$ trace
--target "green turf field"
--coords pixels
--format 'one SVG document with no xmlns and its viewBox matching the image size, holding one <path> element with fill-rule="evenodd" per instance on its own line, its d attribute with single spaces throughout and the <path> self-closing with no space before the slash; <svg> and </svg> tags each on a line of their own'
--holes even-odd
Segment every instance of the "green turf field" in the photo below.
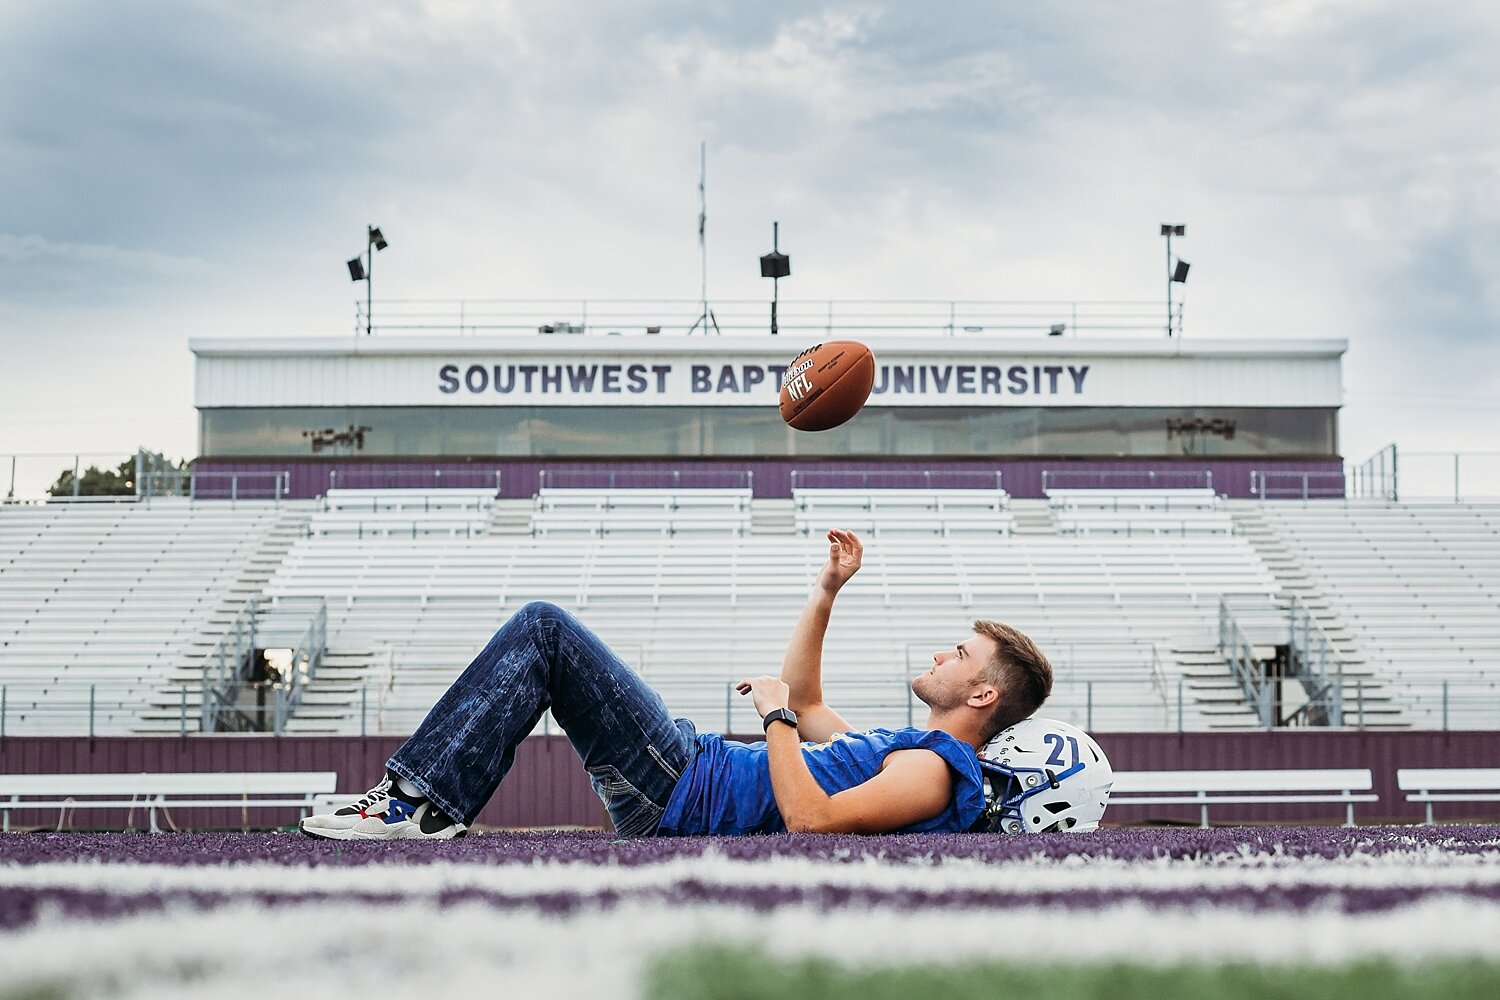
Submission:
<svg viewBox="0 0 1500 1000">
<path fill-rule="evenodd" d="M 1067 965 L 981 961 L 943 965 L 919 964 L 872 968 L 849 968 L 820 957 L 778 962 L 751 948 L 701 947 L 674 952 L 660 959 L 648 970 L 646 995 L 653 1000 L 787 1000 L 794 997 L 833 1000 L 977 1000 L 981 998 L 1045 997 L 1049 1000 L 1164 1000 L 1168 998 L 1212 998 L 1216 1000 L 1409 1000 L 1426 996 L 1446 1000 L 1492 1000 L 1500 996 L 1500 964 L 1471 960 L 1426 960 L 1410 964 L 1371 960 L 1339 966 L 1277 965 L 1236 962 L 1145 965 L 1125 962 Z"/>
</svg>

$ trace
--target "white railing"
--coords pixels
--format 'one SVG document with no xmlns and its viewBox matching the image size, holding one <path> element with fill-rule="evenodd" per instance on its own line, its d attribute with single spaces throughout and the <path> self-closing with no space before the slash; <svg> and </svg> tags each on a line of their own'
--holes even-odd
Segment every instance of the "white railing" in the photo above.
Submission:
<svg viewBox="0 0 1500 1000">
<path fill-rule="evenodd" d="M 290 494 L 290 471 L 211 471 L 181 470 L 149 473 L 143 474 L 137 486 L 137 494 L 142 500 L 163 497 L 184 497 L 196 500 L 272 500 L 278 502 Z"/>
<path fill-rule="evenodd" d="M 1362 462 L 1347 464 L 1342 471 L 1251 470 L 1251 495 L 1262 500 L 1311 500 L 1344 498 L 1423 502 L 1500 501 L 1500 452 L 1437 452 L 1400 450 L 1392 443 Z"/>
<path fill-rule="evenodd" d="M 422 489 L 493 489 L 498 494 L 501 488 L 502 469 L 354 469 L 332 469 L 329 473 L 329 489 L 394 489 L 399 488 Z"/>
<path fill-rule="evenodd" d="M 770 328 L 770 300 L 711 300 L 706 318 L 701 300 L 663 299 L 405 299 L 374 302 L 372 332 L 391 335 L 448 334 L 540 334 L 557 336 L 767 334 Z M 1009 335 L 1100 335 L 1161 336 L 1164 305 L 1155 301 L 851 300 L 782 300 L 777 310 L 780 334 L 800 339 L 863 335 L 902 334 L 959 337 Z M 365 302 L 355 302 L 355 333 L 362 336 L 366 328 Z"/>
<path fill-rule="evenodd" d="M 792 490 L 821 488 L 828 489 L 993 489 L 997 491 L 1002 490 L 1002 475 L 1000 470 L 880 470 L 870 471 L 848 470 L 797 470 L 790 472 Z"/>
<path fill-rule="evenodd" d="M 1212 471 L 1207 469 L 1194 470 L 1174 469 L 1150 470 L 1048 470 L 1042 470 L 1042 487 L 1044 492 L 1049 489 L 1192 489 L 1213 487 Z"/>
<path fill-rule="evenodd" d="M 1448 452 L 1399 450 L 1399 476 L 1395 476 L 1395 498 L 1404 501 L 1500 501 L 1500 452 Z"/>
<path fill-rule="evenodd" d="M 1251 470 L 1251 495 L 1261 500 L 1276 499 L 1299 499 L 1303 500 L 1346 497 L 1346 472 L 1332 471 Z"/>
<path fill-rule="evenodd" d="M 101 501 L 135 501 L 135 495 L 88 497 L 78 496 L 82 478 L 90 468 L 113 473 L 132 455 L 116 453 L 69 453 L 35 452 L 0 454 L 0 476 L 5 476 L 5 486 L 0 502 L 17 503 L 70 499 Z M 64 474 L 72 472 L 72 489 L 54 497 L 47 492 Z M 135 485 L 132 478 L 129 488 L 134 489 Z"/>
<path fill-rule="evenodd" d="M 543 489 L 649 489 L 653 490 L 698 489 L 753 489 L 754 475 L 753 470 L 668 469 L 619 470 L 614 469 L 544 469 L 539 472 L 539 487 Z"/>
</svg>

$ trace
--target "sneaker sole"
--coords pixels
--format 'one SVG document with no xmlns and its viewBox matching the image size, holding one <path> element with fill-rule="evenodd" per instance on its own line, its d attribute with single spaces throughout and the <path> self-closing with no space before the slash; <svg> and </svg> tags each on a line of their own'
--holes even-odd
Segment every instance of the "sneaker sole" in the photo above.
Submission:
<svg viewBox="0 0 1500 1000">
<path fill-rule="evenodd" d="M 320 839 L 327 839 L 344 841 L 354 839 L 352 829 L 322 828 L 309 828 L 298 822 L 299 829 L 304 835 Z"/>
<path fill-rule="evenodd" d="M 410 827 L 401 833 L 386 833 L 370 834 L 353 830 L 347 831 L 348 836 L 342 839 L 369 841 L 426 840 L 441 841 L 451 840 L 464 835 L 466 830 L 454 831 L 450 828 L 437 834 L 425 834 L 420 832 L 419 828 Z"/>
</svg>

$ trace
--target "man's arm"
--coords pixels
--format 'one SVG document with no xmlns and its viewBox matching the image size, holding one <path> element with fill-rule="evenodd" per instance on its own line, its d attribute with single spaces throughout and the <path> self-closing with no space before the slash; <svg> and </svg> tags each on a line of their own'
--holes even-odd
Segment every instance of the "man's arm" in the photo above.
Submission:
<svg viewBox="0 0 1500 1000">
<path fill-rule="evenodd" d="M 790 708 L 798 715 L 801 737 L 816 742 L 822 742 L 850 728 L 847 722 L 824 703 L 821 685 L 821 665 L 823 644 L 835 597 L 840 589 L 859 569 L 862 561 L 862 544 L 855 533 L 834 528 L 827 533 L 830 544 L 829 557 L 792 632 L 782 666 L 781 678 L 790 690 Z"/>
<path fill-rule="evenodd" d="M 766 734 L 773 795 L 787 829 L 793 832 L 846 833 L 879 833 L 892 831 L 939 815 L 952 797 L 952 779 L 947 764 L 935 752 L 919 749 L 890 753 L 880 774 L 862 784 L 829 796 L 814 778 L 803 755 L 799 733 L 786 723 L 772 723 Z M 756 709 L 761 715 L 788 706 L 788 685 L 765 675 L 739 684 L 741 692 L 754 694 Z"/>
</svg>

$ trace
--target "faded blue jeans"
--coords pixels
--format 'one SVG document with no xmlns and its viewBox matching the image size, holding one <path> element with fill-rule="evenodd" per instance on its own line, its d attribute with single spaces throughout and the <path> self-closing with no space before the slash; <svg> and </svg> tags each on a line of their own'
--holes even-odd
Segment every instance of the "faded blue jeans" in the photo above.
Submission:
<svg viewBox="0 0 1500 1000">
<path fill-rule="evenodd" d="M 470 825 L 513 765 L 515 750 L 549 707 L 580 757 L 618 833 L 625 837 L 654 835 L 676 783 L 697 753 L 696 732 L 689 720 L 672 718 L 661 698 L 596 635 L 566 611 L 548 602 L 532 602 L 517 610 L 439 700 L 422 723 L 387 763 L 390 770 L 414 785 L 447 814 Z"/>
</svg>

